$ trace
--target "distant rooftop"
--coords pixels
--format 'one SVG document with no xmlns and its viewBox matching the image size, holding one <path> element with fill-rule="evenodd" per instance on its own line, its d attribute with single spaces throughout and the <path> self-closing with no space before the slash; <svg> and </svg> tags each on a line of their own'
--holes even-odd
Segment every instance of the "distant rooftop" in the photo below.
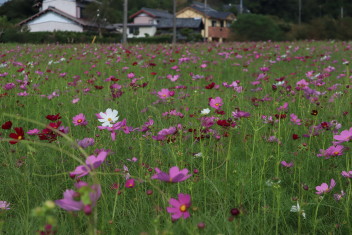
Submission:
<svg viewBox="0 0 352 235">
<path fill-rule="evenodd" d="M 221 12 L 216 10 L 212 8 L 208 5 L 203 4 L 205 3 L 198 2 L 194 2 L 189 6 L 192 8 L 200 12 L 204 13 L 204 14 L 213 18 L 220 19 L 225 19 L 230 15 L 233 13 L 229 12 Z"/>
</svg>

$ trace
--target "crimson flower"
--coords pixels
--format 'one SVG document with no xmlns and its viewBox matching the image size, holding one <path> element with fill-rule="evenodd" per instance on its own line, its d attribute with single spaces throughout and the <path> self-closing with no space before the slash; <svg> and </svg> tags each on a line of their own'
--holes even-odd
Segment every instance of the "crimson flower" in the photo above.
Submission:
<svg viewBox="0 0 352 235">
<path fill-rule="evenodd" d="M 46 118 L 51 121 L 55 121 L 61 119 L 60 113 L 59 113 L 55 115 L 47 115 Z"/>
<path fill-rule="evenodd" d="M 2 129 L 11 129 L 12 125 L 12 122 L 10 121 L 5 122 L 2 126 Z"/>
<path fill-rule="evenodd" d="M 24 132 L 22 128 L 23 127 L 18 127 L 14 128 L 14 129 L 16 133 L 10 133 L 9 137 L 16 140 L 10 141 L 9 142 L 10 144 L 14 144 L 19 143 L 17 142 L 23 139 L 24 139 Z"/>
</svg>

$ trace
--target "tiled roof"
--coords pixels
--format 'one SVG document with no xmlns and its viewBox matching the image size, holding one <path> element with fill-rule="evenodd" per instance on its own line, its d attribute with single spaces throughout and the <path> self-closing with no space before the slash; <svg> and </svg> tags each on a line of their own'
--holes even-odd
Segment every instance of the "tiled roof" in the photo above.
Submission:
<svg viewBox="0 0 352 235">
<path fill-rule="evenodd" d="M 172 18 L 173 16 L 173 15 L 169 13 L 169 12 L 165 10 L 161 10 L 148 8 L 143 7 L 142 10 L 149 12 L 155 16 L 159 18 Z"/>
<path fill-rule="evenodd" d="M 208 5 L 206 5 L 203 3 L 198 2 L 194 2 L 189 6 L 192 8 L 212 18 L 219 19 L 225 19 L 230 15 L 234 13 L 228 12 L 221 12 L 216 10 L 212 8 Z"/>
<path fill-rule="evenodd" d="M 139 14 L 144 13 L 154 18 L 171 18 L 174 16 L 168 12 L 169 11 L 155 9 L 147 8 L 143 7 L 143 8 L 129 17 L 129 18 L 133 18 L 139 15 Z"/>
</svg>

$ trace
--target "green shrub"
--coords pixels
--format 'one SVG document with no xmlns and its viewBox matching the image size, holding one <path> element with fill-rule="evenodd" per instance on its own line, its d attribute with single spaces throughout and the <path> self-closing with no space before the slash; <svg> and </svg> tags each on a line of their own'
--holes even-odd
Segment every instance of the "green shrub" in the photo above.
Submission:
<svg viewBox="0 0 352 235">
<path fill-rule="evenodd" d="M 31 43 L 35 44 L 42 43 L 89 43 L 93 41 L 94 36 L 97 36 L 95 42 L 102 43 L 116 43 L 121 41 L 121 34 L 116 34 L 106 33 L 101 37 L 98 36 L 98 33 L 92 32 L 83 32 L 85 33 L 63 31 L 47 32 L 19 32 L 15 29 L 11 29 L 5 31 L 0 39 L 0 42 L 5 43 Z"/>
<path fill-rule="evenodd" d="M 284 35 L 283 31 L 275 21 L 268 16 L 252 14 L 244 14 L 239 16 L 237 21 L 233 23 L 231 27 L 233 31 L 233 36 L 235 40 L 242 41 L 264 41 L 268 40 L 279 41 L 284 39 Z"/>
</svg>

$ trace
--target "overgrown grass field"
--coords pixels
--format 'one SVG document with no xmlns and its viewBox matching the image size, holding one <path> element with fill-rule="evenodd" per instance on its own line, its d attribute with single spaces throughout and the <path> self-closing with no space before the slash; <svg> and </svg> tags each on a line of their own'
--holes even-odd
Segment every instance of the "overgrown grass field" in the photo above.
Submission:
<svg viewBox="0 0 352 235">
<path fill-rule="evenodd" d="M 351 42 L 323 41 L 245 43 L 161 45 L 80 44 L 20 45 L 2 44 L 0 54 L 0 125 L 0 178 L 0 233 L 5 234 L 237 234 L 351 234 L 351 181 L 352 175 L 351 144 L 352 139 L 350 62 L 352 58 Z"/>
</svg>

